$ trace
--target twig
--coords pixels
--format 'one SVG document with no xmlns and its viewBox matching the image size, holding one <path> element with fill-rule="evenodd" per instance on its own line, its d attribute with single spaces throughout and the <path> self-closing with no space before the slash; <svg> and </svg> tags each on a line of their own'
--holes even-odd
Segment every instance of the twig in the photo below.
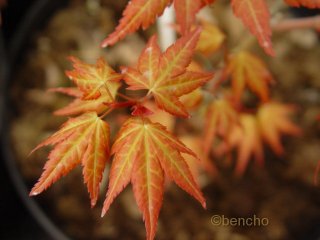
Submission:
<svg viewBox="0 0 320 240">
<path fill-rule="evenodd" d="M 287 19 L 280 22 L 275 22 L 277 23 L 272 24 L 272 27 L 273 31 L 277 31 L 281 32 L 284 31 L 288 31 L 297 29 L 312 28 L 320 29 L 320 15 L 317 15 L 317 16 L 301 18 Z"/>
<path fill-rule="evenodd" d="M 129 97 L 119 92 L 118 91 L 117 96 L 118 96 L 128 101 L 138 101 L 136 99 Z"/>
</svg>

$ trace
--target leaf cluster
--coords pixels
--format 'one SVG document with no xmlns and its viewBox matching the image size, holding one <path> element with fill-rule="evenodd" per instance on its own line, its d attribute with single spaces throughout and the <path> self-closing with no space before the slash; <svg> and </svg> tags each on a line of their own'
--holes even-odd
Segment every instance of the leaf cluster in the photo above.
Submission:
<svg viewBox="0 0 320 240">
<path fill-rule="evenodd" d="M 281 138 L 283 134 L 292 135 L 301 135 L 301 130 L 289 119 L 296 109 L 292 106 L 270 100 L 270 86 L 276 82 L 263 60 L 246 49 L 230 52 L 225 41 L 226 35 L 214 24 L 202 20 L 196 21 L 196 15 L 202 8 L 215 2 L 214 0 L 132 0 L 128 4 L 117 27 L 102 43 L 103 47 L 111 46 L 141 28 L 146 29 L 162 14 L 166 7 L 172 4 L 176 11 L 177 29 L 181 36 L 175 43 L 163 52 L 159 48 L 156 34 L 150 38 L 140 56 L 136 66 L 124 66 L 117 72 L 101 57 L 95 64 L 85 63 L 74 57 L 69 58 L 73 65 L 73 69 L 65 73 L 75 86 L 70 88 L 57 88 L 50 90 L 74 97 L 73 101 L 67 106 L 56 111 L 56 115 L 74 116 L 65 122 L 59 130 L 36 147 L 33 151 L 48 145 L 54 146 L 48 157 L 43 173 L 31 191 L 30 196 L 40 194 L 60 178 L 68 173 L 78 165 L 82 165 L 84 180 L 90 196 L 92 208 L 96 203 L 100 192 L 100 186 L 107 163 L 111 162 L 108 188 L 103 208 L 102 215 L 106 213 L 114 200 L 127 185 L 131 182 L 136 201 L 145 221 L 147 239 L 154 239 L 164 192 L 165 178 L 169 178 L 198 201 L 205 207 L 205 200 L 193 175 L 193 166 L 203 165 L 215 173 L 215 168 L 207 162 L 210 158 L 228 154 L 235 149 L 238 154 L 236 169 L 237 174 L 243 174 L 251 157 L 255 158 L 258 163 L 263 163 L 263 143 L 267 143 L 278 156 L 284 153 Z M 265 0 L 231 0 L 231 6 L 235 14 L 257 39 L 260 45 L 268 55 L 275 55 L 271 40 L 270 14 Z M 202 143 L 196 136 L 201 159 L 198 165 L 199 157 L 163 125 L 151 119 L 163 110 L 174 117 L 190 118 L 190 109 L 198 109 L 205 113 Z M 210 71 L 205 71 L 194 59 L 195 52 L 204 58 L 224 49 L 224 58 L 216 76 Z M 131 113 L 116 135 L 115 139 L 111 139 L 110 128 L 108 121 L 111 112 L 120 108 L 129 108 Z M 283 0 L 291 6 L 320 7 L 320 0 Z M 248 93 L 258 98 L 257 108 L 251 110 L 246 107 L 244 98 Z M 143 97 L 131 98 L 120 91 L 125 87 L 130 91 L 144 92 Z"/>
</svg>

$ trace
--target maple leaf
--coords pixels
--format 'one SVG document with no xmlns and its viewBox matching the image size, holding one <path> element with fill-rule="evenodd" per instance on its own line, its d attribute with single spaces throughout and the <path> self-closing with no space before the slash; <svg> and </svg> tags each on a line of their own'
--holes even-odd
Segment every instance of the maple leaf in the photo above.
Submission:
<svg viewBox="0 0 320 240">
<path fill-rule="evenodd" d="M 203 92 L 201 88 L 198 88 L 193 91 L 178 98 L 187 110 L 193 110 L 197 108 L 202 102 L 204 98 Z M 192 72 L 203 72 L 204 70 L 200 64 L 194 61 L 191 61 L 187 68 L 187 71 Z"/>
<path fill-rule="evenodd" d="M 147 235 L 147 239 L 153 239 L 155 235 L 158 216 L 161 207 L 164 189 L 164 175 L 166 175 L 183 189 L 194 197 L 205 207 L 205 201 L 181 153 L 185 153 L 194 156 L 196 155 L 182 143 L 168 132 L 163 126 L 158 123 L 153 123 L 149 120 L 145 118 L 130 118 L 122 127 L 119 132 L 111 151 L 114 155 L 114 159 L 111 166 L 108 190 L 102 213 L 102 217 L 108 210 L 115 197 L 131 182 L 133 186 L 134 195 L 139 208 L 142 212 L 145 223 Z"/>
<path fill-rule="evenodd" d="M 269 93 L 268 84 L 273 83 L 273 78 L 271 74 L 263 61 L 254 55 L 248 52 L 244 51 L 240 51 L 232 56 L 228 63 L 227 67 L 224 71 L 224 78 L 231 74 L 232 88 L 233 93 L 236 101 L 240 101 L 243 92 L 246 85 L 255 93 L 259 96 L 262 101 L 268 101 L 269 97 Z"/>
<path fill-rule="evenodd" d="M 162 54 L 159 47 L 155 36 L 152 37 L 145 48 L 140 57 L 138 67 L 137 69 L 131 68 L 122 68 L 122 72 L 124 77 L 125 82 L 129 85 L 128 89 L 133 90 L 145 89 L 148 90 L 148 95 L 152 94 L 158 107 L 174 115 L 182 117 L 188 117 L 189 115 L 183 104 L 179 100 L 178 98 L 195 90 L 212 78 L 212 74 L 210 73 L 187 71 L 187 68 L 191 61 L 192 55 L 200 34 L 200 29 L 196 29 L 196 30 L 179 39 Z"/>
<path fill-rule="evenodd" d="M 87 100 L 82 99 L 83 94 L 79 89 L 75 88 L 61 88 L 51 89 L 52 92 L 58 92 L 66 94 L 75 98 L 70 104 L 54 112 L 55 115 L 76 115 L 88 112 L 95 112 L 98 114 L 105 112 L 109 108 L 108 104 L 113 102 L 120 86 L 120 83 L 112 83 L 109 88 L 110 92 L 109 94 L 103 87 L 100 91 L 101 95 L 97 99 Z"/>
<path fill-rule="evenodd" d="M 195 21 L 196 15 L 197 13 L 202 7 L 203 2 L 202 2 L 198 0 L 174 0 L 174 5 L 176 10 L 176 14 L 177 22 L 180 23 L 181 30 L 182 34 L 183 35 L 187 34 L 190 30 Z"/>
<path fill-rule="evenodd" d="M 108 109 L 108 104 L 113 103 L 120 85 L 119 80 L 123 77 L 119 74 L 114 72 L 110 66 L 102 58 L 98 59 L 96 65 L 92 65 L 84 63 L 74 57 L 70 57 L 71 61 L 73 62 L 74 70 L 66 72 L 67 76 L 75 82 L 78 88 L 57 88 L 49 90 L 52 92 L 59 92 L 76 98 L 75 100 L 65 107 L 54 112 L 57 115 L 75 115 L 87 112 L 95 111 L 98 115 Z"/>
<path fill-rule="evenodd" d="M 82 163 L 84 179 L 90 195 L 91 201 L 91 206 L 95 205 L 98 197 L 100 184 L 105 166 L 105 164 L 109 157 L 109 138 L 110 132 L 108 124 L 99 118 L 96 113 L 91 112 L 82 115 L 76 118 L 72 118 L 62 125 L 61 129 L 37 146 L 32 152 L 44 146 L 51 145 L 56 145 L 50 153 L 42 174 L 40 178 L 31 191 L 30 196 L 38 195 L 49 187 L 60 178 L 68 173 L 77 165 Z"/>
<path fill-rule="evenodd" d="M 301 6 L 309 8 L 320 8 L 320 0 L 285 0 L 286 3 L 294 7 L 301 7 Z"/>
<path fill-rule="evenodd" d="M 216 136 L 221 136 L 225 141 L 233 127 L 238 121 L 238 115 L 236 111 L 226 99 L 219 99 L 214 101 L 208 106 L 206 114 L 205 123 L 204 149 L 205 154 L 208 155 L 212 147 L 213 142 Z"/>
<path fill-rule="evenodd" d="M 272 45 L 271 38 L 272 32 L 270 26 L 270 16 L 268 8 L 264 0 L 232 0 L 231 3 L 235 15 L 241 19 L 246 27 L 248 27 L 252 34 L 256 36 L 261 46 L 265 51 L 268 55 L 274 56 L 275 54 Z"/>
<path fill-rule="evenodd" d="M 57 93 L 62 93 L 69 96 L 77 98 L 82 98 L 82 93 L 78 88 L 74 87 L 60 87 L 56 88 L 52 88 L 48 90 L 48 92 Z"/>
<path fill-rule="evenodd" d="M 156 18 L 161 15 L 166 7 L 170 5 L 174 2 L 174 6 L 176 10 L 176 15 L 178 23 L 180 24 L 182 33 L 185 34 L 190 33 L 192 24 L 194 24 L 195 20 L 195 16 L 200 9 L 206 5 L 213 3 L 213 0 L 133 0 L 128 3 L 123 13 L 123 16 L 119 24 L 116 28 L 114 32 L 109 35 L 102 43 L 102 47 L 106 47 L 110 45 L 113 45 L 117 42 L 122 39 L 128 34 L 133 33 L 141 27 L 145 29 L 155 22 Z"/>
<path fill-rule="evenodd" d="M 258 120 L 262 137 L 271 147 L 276 154 L 281 155 L 284 153 L 284 150 L 280 140 L 281 135 L 286 134 L 294 136 L 299 136 L 301 133 L 301 129 L 291 122 L 289 118 L 295 111 L 295 108 L 292 106 L 282 104 L 274 102 L 270 102 L 262 105 L 259 109 L 257 115 Z"/>
<path fill-rule="evenodd" d="M 201 33 L 196 49 L 198 51 L 205 55 L 209 55 L 212 54 L 218 50 L 222 45 L 225 40 L 225 35 L 218 27 L 213 24 L 206 21 L 201 21 L 202 32 Z"/>
<path fill-rule="evenodd" d="M 116 73 L 108 64 L 102 57 L 98 59 L 95 65 L 85 63 L 74 57 L 69 57 L 73 64 L 74 69 L 66 72 L 67 76 L 74 82 L 82 93 L 83 93 L 82 98 L 84 100 L 89 100 L 96 99 L 101 96 L 103 88 L 112 100 L 112 89 L 116 88 L 118 85 L 117 81 L 121 80 L 122 78 L 121 74 Z"/>
<path fill-rule="evenodd" d="M 247 166 L 251 156 L 254 156 L 258 164 L 262 164 L 264 160 L 263 151 L 263 141 L 270 145 L 272 150 L 279 155 L 283 154 L 284 150 L 280 140 L 281 135 L 286 134 L 294 136 L 297 136 L 301 134 L 300 128 L 298 127 L 289 120 L 289 116 L 296 111 L 293 106 L 272 102 L 270 102 L 262 105 L 258 110 L 257 115 L 247 114 L 241 114 L 240 119 L 240 124 L 233 127 L 228 137 L 228 146 L 226 146 L 226 151 L 229 151 L 230 149 L 237 148 L 238 158 L 235 172 L 239 175 L 242 175 Z"/>
<path fill-rule="evenodd" d="M 128 3 L 123 13 L 123 16 L 119 24 L 116 28 L 114 32 L 109 35 L 102 43 L 102 47 L 107 47 L 108 45 L 112 45 L 124 38 L 127 34 L 132 33 L 139 29 L 141 27 L 145 29 L 155 22 L 157 16 L 161 15 L 166 7 L 171 4 L 173 0 L 133 0 Z"/>
<path fill-rule="evenodd" d="M 228 141 L 228 145 L 232 148 L 237 148 L 237 152 L 238 156 L 235 172 L 239 176 L 243 174 L 247 166 L 251 156 L 253 156 L 259 165 L 262 165 L 264 161 L 263 148 L 261 136 L 258 123 L 256 118 L 254 115 L 246 114 L 242 114 L 240 117 L 240 125 L 234 125 L 234 128 L 230 132 Z"/>
</svg>

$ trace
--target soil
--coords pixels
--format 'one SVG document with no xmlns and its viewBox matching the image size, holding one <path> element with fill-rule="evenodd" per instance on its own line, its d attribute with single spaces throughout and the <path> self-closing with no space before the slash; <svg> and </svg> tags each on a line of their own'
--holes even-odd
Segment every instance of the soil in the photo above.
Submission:
<svg viewBox="0 0 320 240">
<path fill-rule="evenodd" d="M 157 240 L 205 240 L 209 239 L 226 240 L 261 240 L 318 239 L 320 235 L 320 195 L 319 186 L 314 186 L 312 179 L 320 154 L 320 129 L 316 119 L 320 112 L 319 36 L 313 30 L 298 30 L 274 35 L 274 43 L 277 54 L 275 58 L 267 58 L 259 48 L 254 46 L 256 52 L 266 60 L 277 81 L 273 89 L 274 99 L 296 104 L 299 108 L 299 113 L 295 121 L 305 131 L 301 138 L 284 138 L 286 154 L 283 158 L 276 157 L 266 148 L 266 165 L 261 169 L 251 164 L 243 178 L 235 178 L 232 171 L 232 166 L 219 168 L 219 174 L 214 177 L 200 173 L 202 189 L 207 200 L 207 209 L 203 210 L 199 204 L 185 193 L 172 184 L 167 187 L 158 225 Z M 72 0 L 67 7 L 59 11 L 48 23 L 46 28 L 33 34 L 27 52 L 19 66 L 16 66 L 14 80 L 11 90 L 12 112 L 11 136 L 12 146 L 22 174 L 30 188 L 41 174 L 49 149 L 42 149 L 27 158 L 29 152 L 47 136 L 53 133 L 66 118 L 51 115 L 53 111 L 67 104 L 71 100 L 58 94 L 47 93 L 48 88 L 71 85 L 64 75 L 64 71 L 71 68 L 66 56 L 72 55 L 93 63 L 100 55 L 104 56 L 113 67 L 134 64 L 145 43 L 145 35 L 133 34 L 115 46 L 107 50 L 101 50 L 99 46 L 101 39 L 112 31 L 127 1 L 101 1 L 103 9 L 88 2 Z M 101 194 L 100 201 L 95 208 L 90 209 L 88 194 L 82 180 L 80 166 L 48 190 L 36 198 L 44 210 L 63 231 L 74 239 L 145 239 L 145 231 L 142 218 L 134 202 L 132 191 L 129 187 L 120 195 L 104 218 L 99 218 L 106 188 L 104 183 Z M 255 216 L 268 219 L 267 226 L 244 227 L 214 226 L 210 220 L 215 214 L 227 218 L 249 218 Z M 212 11 L 221 13 L 216 15 L 217 22 L 228 23 L 220 26 L 231 36 L 236 36 L 241 28 L 241 24 L 232 16 L 230 10 L 222 1 Z M 193 120 L 190 124 L 201 125 Z"/>
</svg>

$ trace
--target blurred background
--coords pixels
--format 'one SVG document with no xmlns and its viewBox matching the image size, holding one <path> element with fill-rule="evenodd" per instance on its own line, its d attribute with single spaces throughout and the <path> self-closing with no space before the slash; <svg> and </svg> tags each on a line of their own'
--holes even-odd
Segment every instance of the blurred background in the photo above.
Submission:
<svg viewBox="0 0 320 240">
<path fill-rule="evenodd" d="M 9 176 L 8 169 L 4 162 L 3 144 L 1 148 L 0 175 L 0 188 L 2 192 L 0 202 L 0 215 L 4 218 L 0 226 L 0 239 L 9 240 L 17 240 L 24 239 L 29 240 L 52 239 L 42 228 L 31 214 L 22 200 L 20 195 L 18 195 L 16 187 L 13 183 L 12 178 Z M 33 0 L 28 1 L 10 0 L 6 6 L 2 10 L 2 24 L 1 28 L 3 45 L 5 52 L 1 51 L 2 54 L 7 54 L 8 47 L 21 22 L 25 17 L 29 9 L 35 1 Z M 1 60 L 1 64 L 4 65 L 4 60 L 2 55 Z M 1 84 L 4 84 L 4 80 L 1 78 Z M 3 116 L 1 116 L 2 120 Z"/>
</svg>

